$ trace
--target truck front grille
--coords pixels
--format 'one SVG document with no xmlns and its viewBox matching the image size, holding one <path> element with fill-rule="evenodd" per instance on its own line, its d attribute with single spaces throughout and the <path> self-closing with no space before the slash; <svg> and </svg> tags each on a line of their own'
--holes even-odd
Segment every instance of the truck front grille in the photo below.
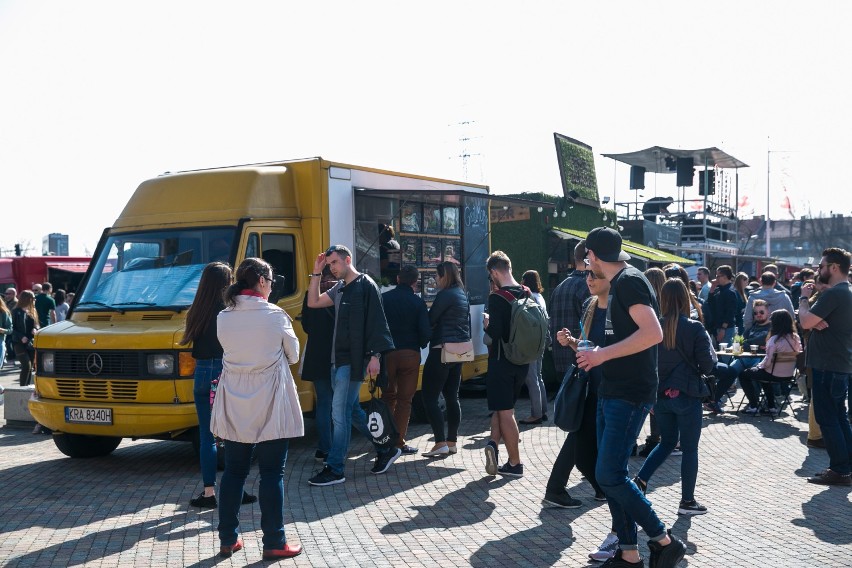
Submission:
<svg viewBox="0 0 852 568">
<path fill-rule="evenodd" d="M 96 379 L 63 379 L 56 379 L 58 393 L 61 398 L 75 400 L 130 401 L 136 401 L 138 381 L 128 381 Z"/>
<path fill-rule="evenodd" d="M 139 378 L 142 368 L 142 355 L 137 351 L 124 352 L 120 351 L 55 351 L 55 375 L 70 377 L 90 377 L 94 374 L 90 370 L 89 356 L 96 353 L 100 358 L 98 364 L 102 366 L 97 374 L 112 377 L 118 377 Z"/>
</svg>

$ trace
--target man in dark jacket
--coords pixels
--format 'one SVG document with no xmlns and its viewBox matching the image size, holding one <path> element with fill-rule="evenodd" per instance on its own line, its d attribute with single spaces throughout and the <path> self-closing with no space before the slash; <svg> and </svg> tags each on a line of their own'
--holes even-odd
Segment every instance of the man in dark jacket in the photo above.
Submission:
<svg viewBox="0 0 852 568">
<path fill-rule="evenodd" d="M 419 272 L 414 265 L 404 265 L 396 276 L 397 285 L 394 289 L 382 294 L 382 300 L 395 349 L 385 354 L 385 366 L 388 382 L 382 393 L 382 398 L 388 406 L 393 416 L 399 435 L 397 446 L 403 454 L 416 454 L 418 449 L 406 444 L 405 439 L 410 416 L 412 399 L 416 391 L 421 357 L 420 349 L 428 344 L 431 332 L 426 304 L 415 292 L 413 288 L 419 277 Z"/>
<path fill-rule="evenodd" d="M 580 337 L 580 322 L 583 312 L 583 304 L 590 295 L 583 263 L 586 256 L 585 240 L 581 240 L 574 249 L 574 260 L 575 270 L 564 279 L 552 292 L 549 305 L 549 325 L 551 337 L 555 338 L 558 331 L 567 328 L 574 337 Z M 553 341 L 552 350 L 554 365 L 558 373 L 564 374 L 575 361 L 576 356 L 572 348 L 561 346 L 558 341 Z"/>
<path fill-rule="evenodd" d="M 331 366 L 333 392 L 332 409 L 333 434 L 331 447 L 325 467 L 308 481 L 311 485 L 320 486 L 331 485 L 345 482 L 344 463 L 351 439 L 352 417 L 351 409 L 358 400 L 365 374 L 372 378 L 378 376 L 382 354 L 393 349 L 394 345 L 387 324 L 378 287 L 373 280 L 357 271 L 352 265 L 351 251 L 344 245 L 334 245 L 315 259 L 308 292 L 308 306 L 312 308 L 335 307 L 335 322 Z M 375 474 L 385 473 L 401 453 L 399 449 L 385 450 L 377 447 L 377 458 L 371 471 Z M 332 273 L 340 282 L 323 294 L 319 294 L 319 280 L 327 263 Z"/>
<path fill-rule="evenodd" d="M 724 265 L 717 268 L 716 273 L 715 288 L 711 293 L 708 300 L 709 325 L 708 330 L 713 338 L 719 343 L 731 343 L 736 331 L 736 325 L 737 297 L 732 284 L 733 272 L 730 266 Z"/>
</svg>

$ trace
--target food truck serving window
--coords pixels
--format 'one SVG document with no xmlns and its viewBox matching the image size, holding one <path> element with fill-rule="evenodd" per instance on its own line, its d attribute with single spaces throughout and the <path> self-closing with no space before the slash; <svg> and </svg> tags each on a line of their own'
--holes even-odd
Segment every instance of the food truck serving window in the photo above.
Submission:
<svg viewBox="0 0 852 568">
<path fill-rule="evenodd" d="M 401 265 L 415 265 L 421 274 L 418 290 L 425 301 L 431 302 L 438 292 L 436 266 L 443 261 L 453 262 L 460 267 L 464 282 L 474 304 L 484 303 L 488 290 L 485 262 L 489 253 L 488 230 L 488 199 L 451 194 L 443 195 L 437 193 L 428 195 L 418 194 L 408 198 L 404 190 L 394 195 L 386 197 L 356 194 L 355 205 L 356 216 L 355 237 L 358 270 L 367 273 L 382 285 L 394 285 Z"/>
</svg>

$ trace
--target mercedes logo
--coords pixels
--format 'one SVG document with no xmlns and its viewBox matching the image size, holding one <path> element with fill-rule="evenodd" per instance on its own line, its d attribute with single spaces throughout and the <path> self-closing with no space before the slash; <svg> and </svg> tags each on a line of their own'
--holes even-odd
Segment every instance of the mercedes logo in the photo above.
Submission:
<svg viewBox="0 0 852 568">
<path fill-rule="evenodd" d="M 103 362 L 102 357 L 96 353 L 92 353 L 87 356 L 86 362 L 86 367 L 90 374 L 94 376 L 100 374 L 103 369 Z"/>
</svg>

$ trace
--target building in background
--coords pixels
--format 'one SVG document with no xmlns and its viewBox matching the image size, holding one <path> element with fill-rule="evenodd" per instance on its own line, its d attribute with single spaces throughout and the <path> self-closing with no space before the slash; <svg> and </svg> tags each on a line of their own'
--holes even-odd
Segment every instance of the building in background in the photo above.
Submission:
<svg viewBox="0 0 852 568">
<path fill-rule="evenodd" d="M 52 233 L 42 238 L 42 255 L 68 256 L 69 252 L 68 235 L 57 233 Z"/>
</svg>

